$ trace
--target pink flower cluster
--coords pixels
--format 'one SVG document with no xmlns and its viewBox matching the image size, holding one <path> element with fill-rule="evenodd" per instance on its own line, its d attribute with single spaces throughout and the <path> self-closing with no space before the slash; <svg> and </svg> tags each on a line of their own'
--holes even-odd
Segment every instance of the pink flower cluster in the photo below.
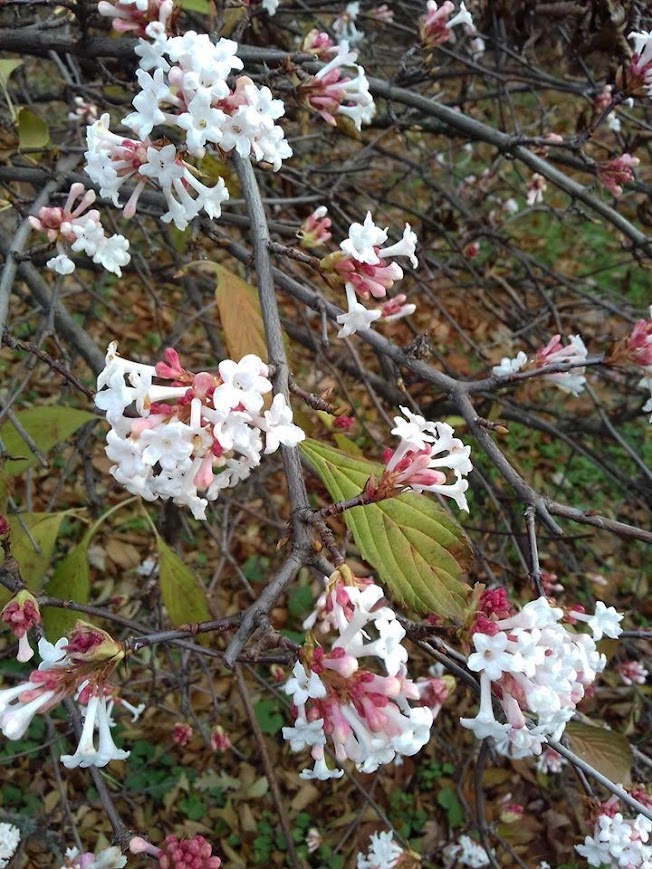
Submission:
<svg viewBox="0 0 652 869">
<path fill-rule="evenodd" d="M 577 395 L 583 390 L 586 382 L 584 375 L 585 370 L 582 364 L 586 360 L 588 353 L 587 349 L 580 335 L 570 335 L 566 346 L 562 344 L 561 337 L 558 333 L 543 347 L 538 350 L 532 360 L 528 360 L 528 355 L 521 350 L 515 358 L 504 357 L 499 365 L 492 367 L 492 373 L 499 378 L 506 378 L 527 367 L 538 369 L 543 369 L 550 365 L 566 364 L 574 370 L 547 373 L 542 376 L 544 380 L 553 384 L 563 391 Z"/>
<path fill-rule="evenodd" d="M 641 163 L 639 159 L 627 153 L 624 153 L 617 158 L 611 160 L 599 162 L 596 167 L 597 176 L 600 183 L 616 197 L 621 197 L 623 190 L 622 185 L 629 182 L 633 179 L 632 169 Z"/>
<path fill-rule="evenodd" d="M 471 730 L 479 740 L 492 736 L 498 753 L 517 758 L 539 754 L 548 739 L 559 739 L 587 689 L 605 666 L 606 658 L 597 651 L 595 641 L 605 636 L 616 638 L 621 634 L 619 623 L 623 616 L 599 601 L 593 617 L 573 609 L 571 620 L 587 622 L 594 636 L 572 632 L 560 623 L 564 617 L 564 610 L 553 606 L 543 597 L 526 604 L 520 612 L 512 616 L 504 588 L 482 592 L 478 616 L 471 630 L 471 638 L 475 651 L 468 658 L 468 668 L 480 674 L 481 696 L 479 714 L 474 718 L 461 718 L 462 725 Z M 507 720 L 503 724 L 496 719 L 493 704 L 495 698 Z M 529 727 L 526 712 L 537 718 L 536 724 Z"/>
<path fill-rule="evenodd" d="M 340 251 L 329 254 L 320 260 L 319 267 L 323 277 L 331 286 L 338 287 L 344 284 L 348 305 L 348 312 L 338 317 L 337 322 L 342 326 L 338 337 L 348 337 L 360 329 L 369 328 L 372 322 L 382 317 L 389 321 L 410 315 L 415 309 L 414 305 L 405 303 L 405 296 L 396 297 L 378 309 L 368 309 L 358 302 L 358 297 L 365 299 L 383 299 L 395 282 L 403 278 L 403 269 L 395 262 L 387 262 L 392 257 L 408 257 L 414 269 L 419 265 L 415 254 L 417 238 L 410 225 L 406 222 L 402 239 L 394 244 L 383 247 L 388 238 L 388 229 L 376 226 L 369 211 L 363 224 L 355 223 L 351 224 L 348 237 L 340 243 Z"/>
<path fill-rule="evenodd" d="M 62 275 L 69 274 L 75 270 L 75 263 L 68 257 L 63 242 L 70 243 L 72 251 L 85 253 L 104 268 L 120 277 L 122 269 L 130 260 L 128 239 L 121 235 L 106 236 L 97 210 L 87 210 L 95 200 L 96 196 L 93 190 L 86 191 L 82 183 L 74 183 L 71 187 L 66 201 L 63 207 L 42 206 L 37 215 L 28 217 L 31 226 L 36 230 L 45 233 L 50 242 L 56 242 L 58 254 L 46 262 L 49 268 Z"/>
<path fill-rule="evenodd" d="M 265 436 L 265 453 L 275 452 L 281 445 L 294 446 L 306 436 L 292 421 L 292 412 L 283 395 L 277 393 L 268 409 L 264 411 L 265 397 L 272 389 L 267 367 L 256 355 L 247 355 L 238 362 L 227 360 L 220 362 L 218 373 L 202 372 L 195 374 L 184 369 L 175 350 L 166 349 L 163 360 L 154 367 L 119 357 L 115 341 L 108 346 L 105 368 L 98 377 L 95 404 L 104 411 L 112 427 L 107 436 L 106 455 L 115 463 L 110 472 L 127 490 L 148 500 L 173 499 L 175 503 L 190 507 L 196 519 L 204 519 L 207 502 L 218 499 L 220 491 L 246 479 L 260 462 L 263 449 L 262 432 Z M 124 413 L 134 402 L 138 414 L 135 418 Z M 152 383 L 155 377 L 166 382 L 160 385 Z"/>
<path fill-rule="evenodd" d="M 0 618 L 10 629 L 19 640 L 17 658 L 19 662 L 24 663 L 30 660 L 34 654 L 28 640 L 27 631 L 42 621 L 37 601 L 29 591 L 22 589 L 12 600 L 7 603 L 1 613 Z"/>
<path fill-rule="evenodd" d="M 384 457 L 386 464 L 385 470 L 378 484 L 379 489 L 385 487 L 402 491 L 408 488 L 417 492 L 431 492 L 452 498 L 460 509 L 469 511 L 465 493 L 468 488 L 468 481 L 464 478 L 473 468 L 470 458 L 470 447 L 464 445 L 460 439 L 454 437 L 454 430 L 450 425 L 440 422 L 427 422 L 422 416 L 412 413 L 407 407 L 400 407 L 405 417 L 394 417 L 396 426 L 391 433 L 401 439 L 397 449 L 386 451 Z M 451 484 L 444 469 L 452 470 L 455 479 Z"/>
<path fill-rule="evenodd" d="M 363 67 L 357 64 L 357 51 L 349 49 L 348 41 L 343 41 L 334 48 L 335 54 L 315 75 L 300 83 L 297 89 L 297 94 L 299 102 L 317 113 L 329 124 L 334 126 L 337 122 L 335 116 L 339 114 L 352 120 L 357 130 L 361 130 L 362 124 L 370 123 L 375 113 L 375 105 Z M 332 54 L 333 50 L 321 37 L 326 34 L 318 34 L 316 38 L 319 52 Z M 344 71 L 347 66 L 354 71 L 351 75 Z"/>
<path fill-rule="evenodd" d="M 357 581 L 344 565 L 326 581 L 326 590 L 319 600 L 315 611 L 303 626 L 307 629 L 319 622 L 322 638 L 326 629 L 336 634 L 329 649 L 307 643 L 284 690 L 292 697 L 294 726 L 283 728 L 283 735 L 294 751 L 310 748 L 315 768 L 302 770 L 301 778 L 323 780 L 342 777 L 343 770 L 328 768 L 324 748 L 330 739 L 337 762 L 352 760 L 360 772 L 370 773 L 399 755 L 415 755 L 428 741 L 433 718 L 432 710 L 424 706 L 410 706 L 409 700 L 419 701 L 419 689 L 406 675 L 407 650 L 402 644 L 405 632 L 392 609 L 383 604 L 383 590 L 370 580 Z M 375 658 L 381 664 L 387 675 L 380 675 L 368 667 L 367 662 Z"/>
<path fill-rule="evenodd" d="M 190 839 L 180 839 L 176 836 L 170 835 L 165 838 L 161 847 L 154 846 L 141 837 L 133 837 L 130 842 L 129 849 L 133 854 L 145 854 L 157 860 L 160 869 L 219 869 L 222 859 L 212 854 L 212 846 L 202 835 L 196 835 Z"/>
<path fill-rule="evenodd" d="M 175 7 L 173 0 L 109 0 L 99 0 L 98 11 L 100 15 L 112 18 L 112 26 L 116 31 L 142 37 L 146 36 L 146 27 L 152 22 L 156 22 L 169 31 L 178 11 Z"/>
<path fill-rule="evenodd" d="M 452 28 L 460 24 L 466 25 L 475 31 L 473 18 L 466 8 L 464 2 L 460 3 L 459 11 L 451 18 L 455 10 L 455 4 L 450 0 L 446 0 L 438 7 L 436 0 L 428 0 L 425 15 L 420 20 L 419 25 L 422 44 L 427 48 L 432 48 L 453 39 Z"/>
</svg>

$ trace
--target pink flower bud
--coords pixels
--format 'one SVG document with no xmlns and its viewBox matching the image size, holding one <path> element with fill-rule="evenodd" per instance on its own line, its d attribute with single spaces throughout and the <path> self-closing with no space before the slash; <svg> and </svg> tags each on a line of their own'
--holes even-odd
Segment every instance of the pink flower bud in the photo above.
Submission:
<svg viewBox="0 0 652 869">
<path fill-rule="evenodd" d="M 188 745 L 193 735 L 193 729 L 188 723 L 180 722 L 176 722 L 172 728 L 171 739 L 174 744 L 180 747 L 184 747 Z"/>
</svg>

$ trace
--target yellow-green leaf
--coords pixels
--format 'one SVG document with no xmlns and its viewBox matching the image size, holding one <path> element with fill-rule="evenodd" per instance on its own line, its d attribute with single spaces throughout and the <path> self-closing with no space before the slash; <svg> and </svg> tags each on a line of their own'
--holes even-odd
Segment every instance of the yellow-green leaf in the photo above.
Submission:
<svg viewBox="0 0 652 869">
<path fill-rule="evenodd" d="M 220 264 L 212 263 L 217 281 L 215 296 L 226 343 L 230 358 L 237 361 L 247 354 L 254 354 L 260 357 L 263 361 L 267 361 L 267 349 L 261 312 L 257 292 L 254 287 Z"/>
<path fill-rule="evenodd" d="M 19 146 L 21 150 L 43 148 L 49 143 L 50 139 L 48 124 L 29 109 L 24 107 L 18 112 L 17 121 L 19 140 Z"/>
<path fill-rule="evenodd" d="M 566 726 L 564 734 L 572 751 L 612 781 L 619 784 L 627 785 L 631 783 L 631 768 L 633 760 L 628 738 L 623 734 L 597 726 L 577 721 L 571 721 Z"/>
<path fill-rule="evenodd" d="M 90 528 L 80 542 L 68 552 L 55 569 L 53 575 L 46 588 L 47 595 L 64 600 L 72 600 L 83 605 L 88 602 L 90 591 L 90 576 L 88 558 L 88 547 L 92 536 Z M 55 607 L 46 607 L 43 611 L 43 618 L 46 635 L 50 641 L 54 642 L 72 628 L 79 617 L 78 612 Z"/>
<path fill-rule="evenodd" d="M 93 414 L 84 410 L 60 406 L 49 406 L 37 408 L 30 408 L 16 412 L 17 420 L 42 453 L 47 453 L 53 446 L 69 437 L 85 423 L 96 418 Z M 8 459 L 5 464 L 6 473 L 16 476 L 37 463 L 36 457 L 10 422 L 6 420 L 0 428 L 0 437 L 7 455 L 14 458 Z"/>
<path fill-rule="evenodd" d="M 168 545 L 157 534 L 157 547 L 159 559 L 159 569 L 161 593 L 164 605 L 172 623 L 176 626 L 209 620 L 211 616 L 206 601 L 205 590 L 194 575 Z"/>
<path fill-rule="evenodd" d="M 21 576 L 30 590 L 34 592 L 40 591 L 41 582 L 52 560 L 55 544 L 65 512 L 55 513 L 26 513 L 8 516 L 11 532 L 11 550 L 19 565 Z"/>
<path fill-rule="evenodd" d="M 11 75 L 16 69 L 22 65 L 23 61 L 19 59 L 9 59 L 8 58 L 0 60 L 0 86 L 4 88 L 6 85 Z"/>
<path fill-rule="evenodd" d="M 459 578 L 471 554 L 461 528 L 427 496 L 409 492 L 378 503 L 346 510 L 344 517 L 363 558 L 371 564 L 378 573 L 381 581 L 403 603 L 421 612 L 434 612 L 449 619 L 463 620 L 470 590 Z M 380 478 L 382 466 L 348 454 L 309 438 L 300 445 L 301 450 L 317 471 L 334 501 L 345 500 L 359 495 L 369 477 Z"/>
</svg>

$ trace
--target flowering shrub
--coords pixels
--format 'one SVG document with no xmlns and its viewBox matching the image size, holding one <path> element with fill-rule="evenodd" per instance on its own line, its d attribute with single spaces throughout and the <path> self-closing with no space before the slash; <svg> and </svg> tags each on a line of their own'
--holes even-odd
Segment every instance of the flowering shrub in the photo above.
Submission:
<svg viewBox="0 0 652 869">
<path fill-rule="evenodd" d="M 0 354 L 9 372 L 0 397 L 1 734 L 6 780 L 0 787 L 0 864 L 107 869 L 144 861 L 170 869 L 273 865 L 407 869 L 429 866 L 565 866 L 573 854 L 590 866 L 641 869 L 652 866 L 652 801 L 647 783 L 651 612 L 646 599 L 650 461 L 645 415 L 652 411 L 652 311 L 646 277 L 651 256 L 647 131 L 652 121 L 652 19 L 644 4 L 609 14 L 591 4 L 446 3 L 321 5 L 280 1 L 100 0 L 97 5 L 8 2 L 0 19 L 0 86 L 8 124 L 1 143 Z"/>
</svg>

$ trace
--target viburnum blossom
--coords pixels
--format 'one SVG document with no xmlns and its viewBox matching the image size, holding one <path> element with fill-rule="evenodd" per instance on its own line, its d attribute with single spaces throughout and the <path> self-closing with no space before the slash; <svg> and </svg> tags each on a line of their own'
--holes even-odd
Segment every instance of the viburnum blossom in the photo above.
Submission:
<svg viewBox="0 0 652 869">
<path fill-rule="evenodd" d="M 42 206 L 37 216 L 29 216 L 29 223 L 34 229 L 45 233 L 50 242 L 56 242 L 58 255 L 47 261 L 46 265 L 56 272 L 63 275 L 72 273 L 75 269 L 75 264 L 68 256 L 64 247 L 64 242 L 69 243 L 74 252 L 83 251 L 104 268 L 120 277 L 122 269 L 130 260 L 128 239 L 121 235 L 106 237 L 100 219 L 99 211 L 95 209 L 88 211 L 89 206 L 95 201 L 96 195 L 92 190 L 86 191 L 84 185 L 77 182 L 71 186 L 67 199 L 63 207 Z"/>
<path fill-rule="evenodd" d="M 417 235 L 406 222 L 402 238 L 396 243 L 383 247 L 388 238 L 388 230 L 377 227 L 368 211 L 364 223 L 351 223 L 348 237 L 341 242 L 339 251 L 327 255 L 320 260 L 319 267 L 321 274 L 330 286 L 339 288 L 344 285 L 347 301 L 348 312 L 337 317 L 337 321 L 342 327 L 338 337 L 347 337 L 362 328 L 367 328 L 377 319 L 383 318 L 389 321 L 410 315 L 417 308 L 410 304 L 406 304 L 406 296 L 401 294 L 393 299 L 388 299 L 380 309 L 366 309 L 357 299 L 367 300 L 372 296 L 377 299 L 386 298 L 388 289 L 397 281 L 403 279 L 403 270 L 397 263 L 386 261 L 391 257 L 408 257 L 414 269 L 418 266 L 416 251 Z"/>
<path fill-rule="evenodd" d="M 358 583 L 345 564 L 326 581 L 326 593 L 318 600 L 316 613 L 306 621 L 306 627 L 318 623 L 331 629 L 335 637 L 329 649 L 307 642 L 284 690 L 292 697 L 292 712 L 295 719 L 294 726 L 283 728 L 283 735 L 294 751 L 310 748 L 315 768 L 302 770 L 301 778 L 323 780 L 342 777 L 343 770 L 330 768 L 326 762 L 325 747 L 330 740 L 337 762 L 352 760 L 360 772 L 370 773 L 399 756 L 413 756 L 428 742 L 433 716 L 432 711 L 424 706 L 410 706 L 409 700 L 419 701 L 419 691 L 406 672 L 407 651 L 402 644 L 405 632 L 392 609 L 382 604 L 383 590 L 369 579 Z M 366 666 L 375 657 L 387 675 L 381 675 Z M 320 633 L 320 643 L 327 636 Z"/>
<path fill-rule="evenodd" d="M 474 718 L 461 718 L 462 726 L 472 730 L 478 739 L 493 737 L 498 753 L 516 758 L 540 754 L 548 739 L 558 740 L 587 689 L 606 665 L 606 657 L 598 652 L 594 640 L 586 634 L 570 632 L 561 622 L 564 617 L 563 609 L 551 605 L 544 596 L 526 604 L 518 614 L 505 616 L 506 597 L 497 598 L 493 592 L 483 592 L 480 598 L 479 613 L 471 629 L 471 640 L 476 650 L 468 658 L 468 668 L 480 674 L 481 697 L 478 715 Z M 618 636 L 617 621 L 623 617 L 598 602 L 595 616 L 584 616 L 573 609 L 567 618 L 574 623 L 579 618 L 588 622 L 597 640 L 603 635 Z M 496 720 L 493 705 L 494 698 L 506 717 L 505 724 Z M 537 717 L 536 723 L 529 727 L 525 712 Z"/>
<path fill-rule="evenodd" d="M 405 852 L 394 840 L 392 832 L 376 832 L 371 835 L 368 848 L 366 854 L 358 853 L 356 863 L 356 869 L 394 869 Z"/>
<path fill-rule="evenodd" d="M 490 865 L 490 861 L 485 849 L 479 844 L 466 835 L 462 835 L 455 844 L 447 846 L 444 850 L 445 857 L 456 860 L 459 865 L 478 868 L 485 866 Z"/>
<path fill-rule="evenodd" d="M 649 310 L 650 316 L 646 319 L 637 320 L 630 334 L 615 343 L 605 361 L 609 364 L 631 364 L 652 370 L 652 306 Z"/>
<path fill-rule="evenodd" d="M 529 206 L 532 206 L 543 202 L 543 195 L 547 187 L 546 179 L 538 173 L 534 173 L 528 184 L 526 201 Z"/>
<path fill-rule="evenodd" d="M 454 436 L 454 430 L 450 425 L 440 422 L 428 422 L 422 417 L 401 406 L 400 410 L 406 418 L 394 417 L 395 427 L 391 433 L 400 438 L 400 443 L 394 451 L 386 450 L 384 456 L 385 470 L 376 488 L 382 491 L 396 489 L 402 491 L 409 488 L 417 492 L 431 492 L 452 498 L 460 509 L 469 511 L 465 493 L 468 488 L 468 481 L 464 478 L 473 468 L 470 458 L 470 447 Z M 449 484 L 446 469 L 453 472 L 455 482 Z"/>
<path fill-rule="evenodd" d="M 108 347 L 105 369 L 99 374 L 95 404 L 106 413 L 111 429 L 107 436 L 106 454 L 114 463 L 110 473 L 129 491 L 151 501 L 159 498 L 190 507 L 196 519 L 205 519 L 206 503 L 217 499 L 221 490 L 237 485 L 260 463 L 265 435 L 265 454 L 277 450 L 280 444 L 294 446 L 305 437 L 303 431 L 292 423 L 292 413 L 283 396 L 276 395 L 269 410 L 264 410 L 265 395 L 272 390 L 267 367 L 257 356 L 247 355 L 238 362 L 223 360 L 218 367 L 218 373 L 192 373 L 182 368 L 176 350 L 166 349 L 163 360 L 154 367 L 119 357 L 115 341 Z M 135 403 L 137 418 L 125 416 L 125 409 Z M 159 385 L 153 383 L 154 377 L 166 382 Z"/>
<path fill-rule="evenodd" d="M 100 0 L 97 7 L 100 15 L 112 18 L 112 26 L 114 30 L 134 36 L 145 36 L 147 26 L 152 22 L 157 22 L 167 30 L 171 29 L 172 23 L 178 14 L 179 8 L 175 6 L 173 0 L 110 0 Z"/>
<path fill-rule="evenodd" d="M 632 168 L 637 166 L 641 162 L 638 158 L 626 153 L 624 153 L 617 158 L 607 161 L 601 161 L 596 166 L 597 177 L 601 184 L 605 187 L 616 197 L 620 197 L 623 191 L 622 185 L 631 181 L 633 178 Z"/>
<path fill-rule="evenodd" d="M 357 130 L 361 130 L 362 124 L 370 123 L 376 111 L 375 103 L 369 91 L 369 84 L 363 67 L 356 63 L 357 51 L 349 49 L 349 43 L 345 40 L 336 46 L 336 53 L 315 75 L 299 83 L 297 90 L 297 96 L 300 103 L 315 111 L 330 125 L 337 125 L 335 115 L 340 114 L 351 119 Z M 344 70 L 351 67 L 350 73 Z"/>
<path fill-rule="evenodd" d="M 458 25 L 463 24 L 475 31 L 473 18 L 466 8 L 464 2 L 460 3 L 459 11 L 451 18 L 450 16 L 455 12 L 455 4 L 450 0 L 446 0 L 438 7 L 436 0 L 428 0 L 426 7 L 426 14 L 420 20 L 419 24 L 421 40 L 425 48 L 432 48 L 453 39 L 452 29 Z"/>
<path fill-rule="evenodd" d="M 0 618 L 10 629 L 19 640 L 18 647 L 17 660 L 22 663 L 29 661 L 35 653 L 30 646 L 27 631 L 41 622 L 41 617 L 38 603 L 32 594 L 24 588 L 19 592 L 3 608 Z"/>
<path fill-rule="evenodd" d="M 220 858 L 212 854 L 212 846 L 202 835 L 196 835 L 190 839 L 180 839 L 173 835 L 168 835 L 160 847 L 154 846 L 141 837 L 134 837 L 130 840 L 129 849 L 133 854 L 146 854 L 156 860 L 160 869 L 218 869 L 222 864 Z"/>
<path fill-rule="evenodd" d="M 519 371 L 527 364 L 528 360 L 527 354 L 520 350 L 515 358 L 503 357 L 499 365 L 492 367 L 492 373 L 496 376 L 502 378 L 509 377 L 510 375 Z"/>
<path fill-rule="evenodd" d="M 325 244 L 332 236 L 330 231 L 331 221 L 327 215 L 328 211 L 327 206 L 320 206 L 305 219 L 297 233 L 302 248 L 311 249 Z"/>
<path fill-rule="evenodd" d="M 9 862 L 16 851 L 20 842 L 21 837 L 19 828 L 12 824 L 4 822 L 0 824 L 0 869 L 9 865 Z"/>
<path fill-rule="evenodd" d="M 624 817 L 618 809 L 619 803 L 617 797 L 613 796 L 603 804 L 595 814 L 593 835 L 585 837 L 584 843 L 575 846 L 576 851 L 585 858 L 590 866 L 611 869 L 648 869 L 652 864 L 652 822 L 641 813 L 632 819 Z M 646 794 L 636 794 L 643 797 L 647 806 L 651 805 Z"/>
<path fill-rule="evenodd" d="M 85 718 L 78 747 L 74 754 L 61 756 L 61 761 L 68 768 L 106 765 L 112 760 L 124 760 L 130 754 L 115 747 L 110 731 L 112 724 L 107 705 L 113 690 L 106 682 L 113 670 L 124 657 L 124 649 L 105 632 L 79 620 L 67 639 L 62 637 L 54 646 L 42 637 L 38 642 L 38 651 L 42 660 L 37 670 L 33 671 L 27 680 L 13 687 L 0 690 L 0 729 L 7 739 L 21 740 L 35 714 L 49 711 L 65 698 L 75 696 Z M 99 749 L 94 747 L 94 730 L 99 729 Z"/>
<path fill-rule="evenodd" d="M 634 40 L 634 52 L 626 72 L 626 87 L 629 92 L 634 93 L 640 89 L 646 89 L 649 96 L 652 92 L 652 32 L 641 31 L 628 34 L 628 39 Z"/>
<path fill-rule="evenodd" d="M 182 230 L 203 210 L 212 219 L 220 216 L 222 203 L 230 197 L 222 177 L 210 187 L 199 180 L 200 171 L 181 155 L 183 150 L 192 157 L 203 157 L 208 147 L 228 153 L 234 150 L 242 156 L 270 164 L 276 171 L 292 151 L 275 120 L 284 114 L 283 102 L 274 98 L 267 87 L 260 88 L 247 76 L 238 76 L 232 88 L 227 80 L 233 71 L 242 69 L 242 61 L 236 56 L 237 42 L 222 38 L 213 43 L 207 35 L 189 31 L 180 36 L 168 36 L 162 22 L 154 21 L 146 25 L 144 38 L 139 39 L 135 51 L 140 61 L 136 74 L 139 90 L 133 100 L 133 110 L 121 122 L 136 133 L 137 138 L 127 138 L 110 132 L 110 117 L 107 113 L 87 128 L 86 172 L 100 189 L 117 207 L 120 187 L 128 180 L 136 184 L 122 214 L 128 218 L 134 215 L 138 200 L 147 183 L 163 191 L 169 208 L 160 218 Z M 173 126 L 184 147 L 178 148 L 166 138 L 151 138 L 154 127 Z"/>
<path fill-rule="evenodd" d="M 186 747 L 190 742 L 193 735 L 193 729 L 188 723 L 182 722 L 176 722 L 173 726 L 171 734 L 171 739 L 174 744 L 180 747 Z"/>
<path fill-rule="evenodd" d="M 556 774 L 561 772 L 563 768 L 567 763 L 566 759 L 556 751 L 549 747 L 544 747 L 535 764 L 537 771 L 547 774 Z"/>
<path fill-rule="evenodd" d="M 360 2 L 354 0 L 347 4 L 344 11 L 334 19 L 331 26 L 333 31 L 339 40 L 345 40 L 352 44 L 361 41 L 364 37 L 364 33 L 356 27 L 356 22 L 360 12 Z"/>
<path fill-rule="evenodd" d="M 632 660 L 627 660 L 617 664 L 615 668 L 623 684 L 630 686 L 634 684 L 646 684 L 649 677 L 649 672 L 640 662 Z"/>
<path fill-rule="evenodd" d="M 70 848 L 66 850 L 65 861 L 61 869 L 119 869 L 127 865 L 127 859 L 116 846 L 112 846 L 101 851 L 96 855 L 92 852 L 81 852 L 76 848 Z"/>
<path fill-rule="evenodd" d="M 557 333 L 544 347 L 539 349 L 533 362 L 535 369 L 559 363 L 572 363 L 575 370 L 546 374 L 544 379 L 553 384 L 563 391 L 578 395 L 583 390 L 586 381 L 582 364 L 586 360 L 588 352 L 580 335 L 570 335 L 566 347 L 561 342 L 561 336 Z"/>
<path fill-rule="evenodd" d="M 314 28 L 308 32 L 301 43 L 300 47 L 300 51 L 315 54 L 318 58 L 323 59 L 331 57 L 337 53 L 338 47 L 327 33 L 321 32 Z"/>
</svg>

